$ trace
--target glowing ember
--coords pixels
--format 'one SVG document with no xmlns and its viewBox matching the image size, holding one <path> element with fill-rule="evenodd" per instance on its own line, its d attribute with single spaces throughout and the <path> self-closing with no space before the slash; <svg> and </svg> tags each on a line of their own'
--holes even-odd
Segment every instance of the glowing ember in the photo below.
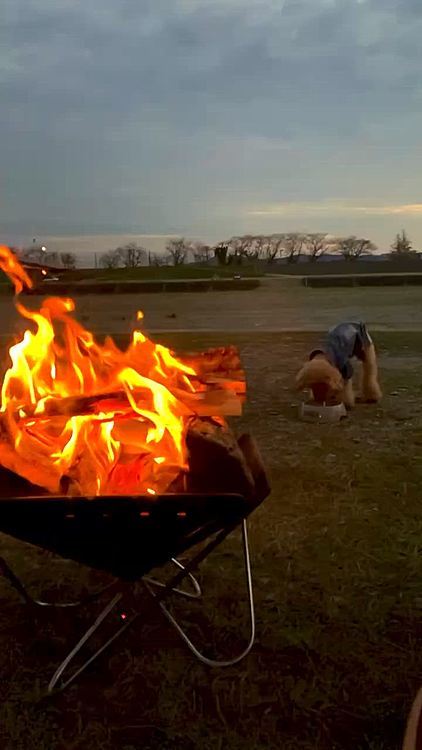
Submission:
<svg viewBox="0 0 422 750">
<path fill-rule="evenodd" d="M 185 437 L 190 420 L 197 412 L 196 405 L 208 386 L 198 375 L 194 366 L 181 361 L 166 347 L 153 342 L 137 329 L 127 350 L 121 351 L 110 337 L 102 345 L 72 317 L 75 306 L 72 299 L 49 298 L 44 300 L 39 310 L 33 312 L 16 301 L 17 311 L 33 325 L 25 331 L 21 340 L 9 349 L 11 364 L 4 377 L 1 390 L 0 423 L 0 464 L 53 493 L 63 491 L 63 482 L 68 484 L 72 493 L 85 495 L 147 493 L 152 496 L 167 489 L 187 464 Z M 0 267 L 14 283 L 17 294 L 33 283 L 9 248 L 0 247 Z M 225 388 L 233 391 L 242 384 L 230 382 Z M 139 311 L 137 319 L 142 320 L 143 314 Z"/>
</svg>

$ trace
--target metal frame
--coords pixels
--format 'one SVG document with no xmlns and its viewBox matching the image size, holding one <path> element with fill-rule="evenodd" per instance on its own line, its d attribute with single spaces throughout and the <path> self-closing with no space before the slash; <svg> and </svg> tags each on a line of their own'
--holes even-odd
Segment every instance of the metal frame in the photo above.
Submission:
<svg viewBox="0 0 422 750">
<path fill-rule="evenodd" d="M 150 594 L 156 599 L 161 610 L 169 622 L 176 630 L 190 650 L 200 662 L 207 666 L 214 667 L 226 667 L 235 665 L 248 655 L 252 648 L 255 638 L 255 615 L 253 595 L 252 577 L 250 561 L 247 527 L 245 518 L 242 522 L 242 538 L 247 589 L 249 610 L 250 626 L 249 640 L 246 646 L 240 654 L 227 660 L 211 659 L 203 655 L 188 636 L 177 620 L 171 613 L 163 601 L 165 595 L 159 596 L 149 589 Z"/>
<path fill-rule="evenodd" d="M 18 592 L 25 604 L 43 608 L 53 608 L 57 609 L 68 608 L 74 608 L 85 605 L 97 599 L 104 593 L 116 585 L 115 582 L 108 584 L 97 591 L 84 597 L 83 599 L 69 602 L 53 602 L 36 599 L 28 592 L 25 586 L 2 557 L 0 557 L 0 574 L 6 578 L 14 589 Z"/>
<path fill-rule="evenodd" d="M 166 584 L 147 575 L 140 579 L 151 598 L 194 655 L 202 664 L 212 667 L 225 667 L 237 664 L 251 651 L 255 638 L 255 617 L 252 582 L 246 519 L 242 519 L 242 540 L 247 589 L 250 624 L 249 638 L 246 647 L 238 654 L 230 659 L 222 660 L 208 658 L 200 651 L 165 604 L 165 601 L 173 592 L 188 599 L 199 599 L 203 595 L 200 586 L 192 572 L 239 524 L 234 524 L 222 530 L 199 552 L 184 565 L 174 557 L 170 560 L 179 570 Z M 49 682 L 47 690 L 49 694 L 63 690 L 68 686 L 121 635 L 132 624 L 139 618 L 141 613 L 137 612 L 130 618 L 122 612 L 120 616 L 123 623 L 106 642 L 66 679 L 62 679 L 63 674 L 88 641 L 129 593 L 139 599 L 131 584 L 115 581 L 80 601 L 62 603 L 37 600 L 32 597 L 4 560 L 0 557 L 0 571 L 20 595 L 27 605 L 42 607 L 69 608 L 84 605 L 98 598 L 106 591 L 114 590 L 114 595 L 57 669 Z M 187 578 L 192 586 L 192 592 L 178 586 Z"/>
</svg>

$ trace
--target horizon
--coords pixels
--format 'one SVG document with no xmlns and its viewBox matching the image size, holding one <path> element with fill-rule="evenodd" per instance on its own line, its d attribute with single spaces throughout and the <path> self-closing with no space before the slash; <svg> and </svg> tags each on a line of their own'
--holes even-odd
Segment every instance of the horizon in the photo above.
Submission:
<svg viewBox="0 0 422 750">
<path fill-rule="evenodd" d="M 77 259 L 77 266 L 83 268 L 91 268 L 100 267 L 100 258 L 103 253 L 132 241 L 140 245 L 148 252 L 162 254 L 166 252 L 165 246 L 168 241 L 178 235 L 157 235 L 123 234 L 121 235 L 89 235 L 61 237 L 50 237 L 46 236 L 37 240 L 37 246 L 44 245 L 48 252 L 64 253 L 71 252 L 75 254 Z M 374 252 L 363 254 L 362 259 L 372 256 L 382 256 L 391 253 L 391 246 L 383 248 L 377 247 Z M 18 244 L 11 242 L 6 244 L 14 245 L 21 250 L 30 250 L 34 237 L 32 240 Z M 324 254 L 325 262 L 331 257 L 337 257 L 341 254 L 334 252 Z M 188 240 L 199 241 L 203 239 L 199 237 L 189 237 Z M 412 248 L 417 253 L 422 252 L 417 248 Z M 306 252 L 300 254 L 305 257 Z"/>
</svg>

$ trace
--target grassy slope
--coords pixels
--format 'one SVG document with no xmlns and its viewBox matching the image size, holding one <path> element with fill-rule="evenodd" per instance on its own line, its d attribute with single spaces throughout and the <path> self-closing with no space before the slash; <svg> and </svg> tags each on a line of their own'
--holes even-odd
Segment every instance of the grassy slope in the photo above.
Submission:
<svg viewBox="0 0 422 750">
<path fill-rule="evenodd" d="M 192 279 L 211 278 L 215 276 L 232 278 L 234 274 L 241 273 L 242 277 L 263 275 L 252 266 L 203 267 L 189 264 L 175 267 L 142 267 L 130 269 L 121 268 L 115 269 L 79 269 L 67 272 L 65 278 L 69 280 L 77 280 L 88 279 L 129 281 L 134 280 L 157 280 L 180 279 Z"/>
<path fill-rule="evenodd" d="M 78 685 L 49 703 L 37 703 L 40 687 L 89 621 L 88 613 L 45 615 L 37 621 L 21 605 L 3 581 L 0 627 L 4 647 L 0 653 L 0 730 L 6 750 L 63 750 L 157 749 L 278 748 L 285 750 L 392 750 L 398 746 L 409 701 L 419 685 L 422 663 L 421 635 L 422 575 L 420 508 L 422 421 L 419 408 L 422 334 L 377 336 L 382 355 L 385 401 L 378 407 L 360 408 L 347 423 L 331 426 L 305 425 L 297 421 L 290 381 L 312 340 L 308 335 L 245 335 L 238 338 L 248 372 L 249 400 L 241 426 L 253 431 L 263 451 L 271 477 L 273 496 L 251 517 L 250 532 L 257 615 L 257 643 L 250 657 L 236 668 L 211 672 L 197 664 L 157 615 L 149 613 L 144 630 L 138 624 Z M 208 598 L 205 609 L 178 607 L 192 623 L 193 636 L 213 643 L 206 618 L 223 629 L 223 646 L 244 630 L 245 622 L 240 614 L 244 590 L 238 539 L 233 537 L 203 567 L 202 581 Z M 35 588 L 44 593 L 59 581 L 61 595 L 98 584 L 98 576 L 73 564 L 58 560 L 3 537 L 1 552 Z M 221 342 L 225 337 L 173 335 L 166 338 L 177 347 L 195 348 Z"/>
</svg>

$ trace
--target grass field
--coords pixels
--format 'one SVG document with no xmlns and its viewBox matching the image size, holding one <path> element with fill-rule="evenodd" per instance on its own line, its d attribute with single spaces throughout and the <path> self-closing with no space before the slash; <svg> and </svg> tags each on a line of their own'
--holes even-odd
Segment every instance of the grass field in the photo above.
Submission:
<svg viewBox="0 0 422 750">
<path fill-rule="evenodd" d="M 294 330 L 321 331 L 342 320 L 363 318 L 373 330 L 422 330 L 422 315 L 421 292 L 420 287 L 330 289 L 305 289 L 298 279 L 267 279 L 262 280 L 259 289 L 238 293 L 220 291 L 181 293 L 129 294 L 109 296 L 91 294 L 82 296 L 75 296 L 78 316 L 82 323 L 96 332 L 118 334 L 129 330 L 138 308 L 145 312 L 145 326 L 147 330 L 219 330 L 231 336 L 233 332 L 249 332 Z M 21 327 L 11 297 L 2 296 L 0 300 L 1 333 L 10 334 Z M 40 306 L 40 297 L 23 297 L 23 303 L 29 307 Z M 56 294 L 53 284 L 47 294 Z"/>
<path fill-rule="evenodd" d="M 52 671 L 98 611 L 32 617 L 7 585 L 1 579 L 0 746 L 6 750 L 197 750 L 266 750 L 395 750 L 399 747 L 406 711 L 420 682 L 422 667 L 422 543 L 420 506 L 422 429 L 421 400 L 422 333 L 384 333 L 376 336 L 380 352 L 385 399 L 379 407 L 360 407 L 346 423 L 330 426 L 305 425 L 296 419 L 296 398 L 290 389 L 292 376 L 315 339 L 311 334 L 245 333 L 228 338 L 240 346 L 248 374 L 249 402 L 238 428 L 252 430 L 262 449 L 271 479 L 273 494 L 250 519 L 250 536 L 257 616 L 257 642 L 250 656 L 237 667 L 213 672 L 199 665 L 157 615 L 147 611 L 145 627 L 134 626 L 79 684 L 49 702 L 40 701 L 41 691 Z M 225 647 L 245 631 L 244 588 L 238 535 L 234 535 L 204 566 L 200 577 L 207 596 L 204 607 L 182 605 L 193 636 Z M 100 575 L 2 536 L 1 552 L 38 594 L 51 595 L 57 585 L 62 596 L 94 589 L 104 579 Z M 176 347 L 193 349 L 228 341 L 227 334 L 167 334 L 164 339 Z M 210 634 L 220 627 L 220 639 Z"/>
<path fill-rule="evenodd" d="M 78 269 L 66 272 L 66 279 L 77 281 L 83 279 L 106 281 L 120 280 L 119 281 L 183 279 L 205 279 L 217 276 L 223 278 L 232 278 L 234 274 L 240 273 L 244 277 L 260 276 L 263 272 L 253 265 L 245 265 L 240 266 L 233 265 L 219 267 L 215 266 L 209 267 L 189 264 L 174 267 L 170 266 L 161 267 L 143 266 L 138 268 L 96 269 Z"/>
<path fill-rule="evenodd" d="M 96 269 L 88 269 L 80 268 L 73 270 L 59 271 L 60 281 L 67 284 L 81 283 L 102 285 L 106 283 L 117 282 L 121 284 L 138 282 L 187 281 L 195 281 L 211 279 L 233 279 L 234 275 L 241 274 L 242 279 L 262 277 L 264 272 L 255 266 L 250 265 L 219 267 L 207 267 L 190 264 L 173 267 L 165 267 L 143 266 L 138 268 Z M 12 291 L 12 286 L 4 273 L 0 269 L 0 295 L 9 295 Z M 49 293 L 54 293 L 54 284 L 49 284 L 50 289 Z"/>
</svg>

